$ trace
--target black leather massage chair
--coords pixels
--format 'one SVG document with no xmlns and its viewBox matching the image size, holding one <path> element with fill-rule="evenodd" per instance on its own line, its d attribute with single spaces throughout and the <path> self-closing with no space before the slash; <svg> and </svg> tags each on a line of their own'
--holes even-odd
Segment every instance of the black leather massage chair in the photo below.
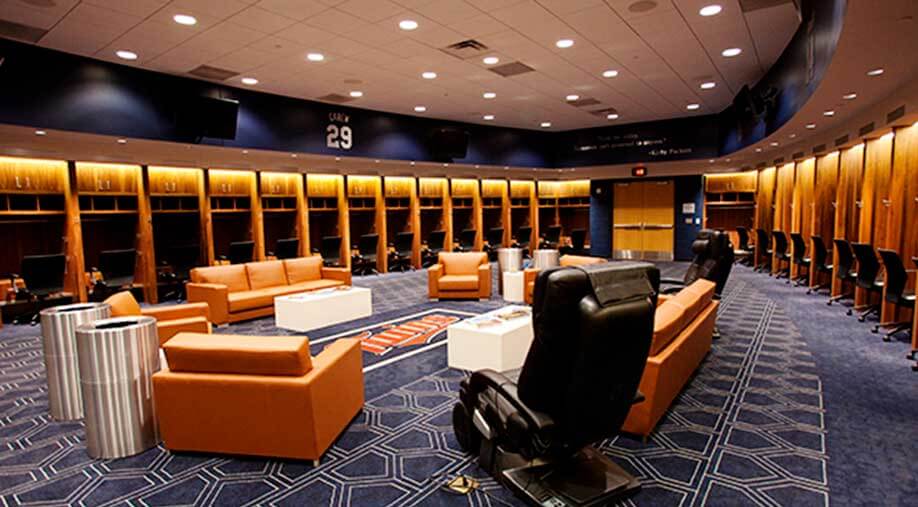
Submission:
<svg viewBox="0 0 918 507">
<path fill-rule="evenodd" d="M 537 277 L 534 290 L 533 319 L 534 339 L 517 380 L 492 370 L 479 370 L 461 383 L 459 401 L 452 412 L 456 438 L 463 449 L 478 456 L 479 465 L 518 496 L 534 505 L 567 506 L 602 505 L 638 492 L 639 481 L 591 445 L 617 434 L 632 405 L 644 398 L 637 390 L 648 356 L 653 330 L 659 272 L 651 263 L 621 262 L 543 270 Z"/>
<path fill-rule="evenodd" d="M 692 244 L 693 259 L 682 280 L 670 279 L 661 279 L 662 293 L 675 293 L 701 278 L 715 282 L 715 295 L 719 298 L 725 286 L 735 259 L 734 249 L 728 234 L 723 231 L 708 229 L 701 229 Z"/>
</svg>

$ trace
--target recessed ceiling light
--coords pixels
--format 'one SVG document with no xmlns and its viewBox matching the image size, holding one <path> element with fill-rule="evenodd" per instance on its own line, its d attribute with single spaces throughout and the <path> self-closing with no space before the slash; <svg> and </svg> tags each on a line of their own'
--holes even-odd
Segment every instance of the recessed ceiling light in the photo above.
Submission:
<svg viewBox="0 0 918 507">
<path fill-rule="evenodd" d="M 792 139 L 796 138 L 797 134 L 795 133 L 793 133 L 788 135 L 789 138 Z"/>
<path fill-rule="evenodd" d="M 870 70 L 866 73 L 869 76 L 873 77 L 881 75 L 885 72 L 883 68 L 878 68 Z"/>
<path fill-rule="evenodd" d="M 195 25 L 197 23 L 197 19 L 193 16 L 184 14 L 177 14 L 172 18 L 176 23 L 184 25 L 189 26 Z"/>
<path fill-rule="evenodd" d="M 258 84 L 259 81 L 257 79 L 250 77 L 243 77 L 241 80 L 242 83 L 246 85 L 254 85 Z"/>
<path fill-rule="evenodd" d="M 772 142 L 771 141 L 770 146 L 775 147 L 779 146 L 779 143 L 777 142 Z"/>
<path fill-rule="evenodd" d="M 579 95 L 575 94 L 571 94 L 569 95 L 568 95 L 564 98 L 568 101 L 575 101 L 579 99 L 580 97 Z"/>
<path fill-rule="evenodd" d="M 758 147 L 756 149 L 755 147 L 755 152 L 759 153 L 763 151 L 762 148 Z"/>
<path fill-rule="evenodd" d="M 488 115 L 483 115 L 483 119 L 489 121 L 494 119 L 495 117 L 495 116 L 491 114 L 486 114 Z"/>
<path fill-rule="evenodd" d="M 828 110 L 824 111 L 823 115 L 827 117 L 831 117 L 835 115 L 835 111 L 833 110 Z"/>
<path fill-rule="evenodd" d="M 244 154 L 248 154 L 250 152 L 247 150 L 242 150 L 243 155 Z"/>
<path fill-rule="evenodd" d="M 406 31 L 409 31 L 417 29 L 419 25 L 416 21 L 410 19 L 406 19 L 399 22 L 399 28 Z"/>
<path fill-rule="evenodd" d="M 323 61 L 325 58 L 323 54 L 319 53 L 309 53 L 306 58 L 310 61 L 316 62 Z"/>
<path fill-rule="evenodd" d="M 686 105 L 686 109 L 689 110 L 696 110 L 700 108 L 700 104 L 695 103 L 691 103 L 691 104 Z"/>
<path fill-rule="evenodd" d="M 857 98 L 857 94 L 852 92 L 853 93 L 850 93 L 843 95 L 843 99 L 846 100 L 852 100 Z"/>
<path fill-rule="evenodd" d="M 699 14 L 702 16 L 707 17 L 716 15 L 722 12 L 722 6 L 715 4 L 707 5 L 700 9 Z"/>
<path fill-rule="evenodd" d="M 488 65 L 492 65 L 496 64 L 500 61 L 498 57 L 494 56 L 490 56 L 483 58 L 483 63 L 487 64 Z"/>
<path fill-rule="evenodd" d="M 551 122 L 541 122 L 540 126 L 543 128 L 548 128 L 552 126 Z"/>
<path fill-rule="evenodd" d="M 353 90 L 355 91 L 350 91 L 349 94 L 351 97 L 358 98 L 363 96 L 363 92 L 361 91 Z"/>
<path fill-rule="evenodd" d="M 810 124 L 806 124 L 805 127 L 807 129 L 811 129 L 811 130 L 816 128 L 816 124 L 814 123 L 808 123 Z"/>
<path fill-rule="evenodd" d="M 422 78 L 427 79 L 435 79 L 437 76 L 437 72 L 427 71 L 421 74 Z"/>
<path fill-rule="evenodd" d="M 127 142 L 127 140 L 123 138 L 119 138 L 118 140 L 117 138 L 117 143 L 120 144 L 126 144 Z"/>
<path fill-rule="evenodd" d="M 443 167 L 448 167 L 449 164 L 447 163 L 443 163 Z"/>
<path fill-rule="evenodd" d="M 709 163 L 713 164 L 716 161 L 713 159 L 709 159 Z"/>
<path fill-rule="evenodd" d="M 416 163 L 415 161 L 411 161 L 410 164 L 410 165 L 414 166 Z"/>
<path fill-rule="evenodd" d="M 574 41 L 570 39 L 560 39 L 555 43 L 556 47 L 564 49 L 565 48 L 569 48 L 573 46 L 574 45 Z"/>
<path fill-rule="evenodd" d="M 722 51 L 722 56 L 727 57 L 734 57 L 742 53 L 742 49 L 738 48 L 728 48 Z"/>
<path fill-rule="evenodd" d="M 611 69 L 609 70 L 605 70 L 602 74 L 602 76 L 606 78 L 611 78 L 616 77 L 620 74 L 617 70 Z"/>
<path fill-rule="evenodd" d="M 379 159 L 375 159 L 375 163 L 380 163 L 380 160 Z"/>
<path fill-rule="evenodd" d="M 48 133 L 46 131 L 42 130 L 35 130 L 34 134 L 40 136 L 44 136 Z"/>
<path fill-rule="evenodd" d="M 611 113 L 607 114 L 606 118 L 610 120 L 615 120 L 619 118 L 619 114 L 615 113 Z"/>
<path fill-rule="evenodd" d="M 710 82 L 705 82 L 700 84 L 700 88 L 704 90 L 707 90 L 712 89 L 716 87 L 716 83 L 712 81 L 708 81 Z"/>
<path fill-rule="evenodd" d="M 415 106 L 414 109 L 415 112 L 426 112 L 427 108 L 424 106 Z"/>
<path fill-rule="evenodd" d="M 296 158 L 299 156 L 295 153 L 294 153 L 292 154 L 291 155 L 292 158 Z"/>
<path fill-rule="evenodd" d="M 127 60 L 136 60 L 139 56 L 134 52 L 126 50 L 117 50 L 116 54 L 119 58 Z"/>
<path fill-rule="evenodd" d="M 496 98 L 496 93 L 494 92 L 486 92 L 482 95 L 484 99 L 492 99 Z"/>
</svg>

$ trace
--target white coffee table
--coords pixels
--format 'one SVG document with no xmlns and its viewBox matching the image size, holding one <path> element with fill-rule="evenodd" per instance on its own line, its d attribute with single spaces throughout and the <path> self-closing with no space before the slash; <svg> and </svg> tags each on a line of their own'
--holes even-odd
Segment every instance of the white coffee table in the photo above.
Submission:
<svg viewBox="0 0 918 507">
<path fill-rule="evenodd" d="M 372 312 L 372 302 L 370 289 L 358 287 L 350 287 L 346 289 L 333 288 L 275 297 L 274 301 L 276 326 L 285 329 L 303 332 L 370 316 Z"/>
<path fill-rule="evenodd" d="M 508 302 L 520 303 L 524 302 L 524 297 L 525 285 L 524 281 L 525 277 L 523 271 L 517 271 L 513 272 L 502 272 L 503 299 Z"/>
<path fill-rule="evenodd" d="M 453 368 L 468 370 L 492 369 L 501 372 L 512 370 L 522 366 L 533 338 L 532 318 L 529 308 L 525 306 L 511 305 L 485 314 L 450 325 L 447 330 L 448 365 Z M 498 315 L 504 315 L 517 310 L 525 310 L 527 315 L 507 320 L 499 319 Z M 497 323 L 488 325 L 480 325 L 480 323 L 495 318 Z"/>
</svg>

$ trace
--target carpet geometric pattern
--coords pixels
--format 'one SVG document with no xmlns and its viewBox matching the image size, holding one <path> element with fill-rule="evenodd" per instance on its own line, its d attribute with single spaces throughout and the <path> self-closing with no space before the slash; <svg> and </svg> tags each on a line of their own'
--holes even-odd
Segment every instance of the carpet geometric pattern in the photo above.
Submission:
<svg viewBox="0 0 918 507">
<path fill-rule="evenodd" d="M 8 326 L 0 331 L 0 505 L 327 505 L 331 506 L 434 505 L 519 505 L 518 501 L 482 472 L 471 457 L 460 452 L 452 434 L 450 413 L 459 382 L 466 373 L 446 367 L 446 346 L 433 346 L 419 354 L 400 354 L 395 361 L 366 373 L 367 399 L 366 407 L 324 457 L 318 469 L 304 462 L 169 452 L 160 446 L 134 457 L 116 460 L 92 460 L 86 455 L 81 422 L 63 423 L 50 421 L 38 328 Z M 601 443 L 601 449 L 642 479 L 643 489 L 627 505 L 827 505 L 829 493 L 822 385 L 804 339 L 777 303 L 755 288 L 747 276 L 733 276 L 720 307 L 718 321 L 721 335 L 697 374 L 646 443 L 624 435 Z M 375 315 L 365 320 L 308 333 L 315 340 L 435 311 L 442 314 L 479 313 L 501 305 L 497 298 L 484 302 L 426 302 L 426 276 L 420 271 L 355 280 L 355 285 L 373 285 Z M 484 489 L 467 496 L 454 496 L 440 488 L 445 479 L 461 471 L 481 479 Z M 259 334 L 287 334 L 273 327 L 273 319 L 262 319 L 217 331 Z"/>
</svg>

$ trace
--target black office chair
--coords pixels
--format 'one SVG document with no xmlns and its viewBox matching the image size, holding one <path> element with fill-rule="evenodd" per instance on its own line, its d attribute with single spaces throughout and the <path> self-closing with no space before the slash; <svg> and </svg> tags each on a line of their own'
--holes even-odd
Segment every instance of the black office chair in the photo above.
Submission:
<svg viewBox="0 0 918 507">
<path fill-rule="evenodd" d="M 873 304 L 869 302 L 872 295 L 882 295 L 884 285 L 884 281 L 879 277 L 880 265 L 875 251 L 872 245 L 865 243 L 852 243 L 851 246 L 858 265 L 855 286 L 859 288 L 867 290 L 867 295 L 868 303 L 867 308 L 859 313 L 858 318 L 859 322 L 864 322 L 869 315 L 878 314 L 881 306 L 879 297 L 877 303 Z M 849 308 L 846 314 L 853 315 L 853 308 Z"/>
<path fill-rule="evenodd" d="M 517 380 L 492 370 L 478 370 L 460 384 L 459 402 L 453 408 L 453 426 L 460 448 L 477 456 L 479 465 L 518 496 L 537 506 L 609 505 L 638 491 L 639 481 L 591 445 L 618 433 L 632 405 L 644 399 L 638 388 L 648 355 L 653 329 L 654 311 L 659 271 L 651 264 L 625 262 L 542 270 L 536 279 L 532 314 L 534 338 Z"/>
<path fill-rule="evenodd" d="M 771 244 L 768 234 L 764 229 L 756 229 L 756 244 L 759 249 L 757 262 L 760 264 L 755 268 L 756 271 L 770 273 L 771 267 L 773 250 L 770 248 Z"/>
<path fill-rule="evenodd" d="M 92 284 L 90 300 L 97 302 L 103 301 L 111 295 L 122 290 L 130 290 L 133 286 L 135 279 L 136 249 L 101 250 L 98 259 L 98 266 L 90 268 L 90 272 L 94 275 L 91 280 Z"/>
<path fill-rule="evenodd" d="M 745 265 L 751 265 L 754 252 L 752 248 L 749 244 L 749 236 L 747 228 L 742 226 L 737 226 L 735 229 L 737 233 L 739 245 L 734 250 L 735 261 Z"/>
<path fill-rule="evenodd" d="M 358 275 L 378 274 L 376 267 L 377 265 L 377 250 L 379 239 L 378 234 L 367 234 L 360 236 L 358 242 L 358 253 L 352 257 L 352 273 Z"/>
<path fill-rule="evenodd" d="M 49 254 L 45 255 L 29 255 L 22 257 L 19 274 L 14 273 L 10 274 L 15 301 L 27 301 L 33 304 L 29 311 L 17 317 L 13 322 L 18 323 L 28 322 L 33 325 L 37 324 L 40 310 L 46 306 L 50 297 L 63 292 L 66 266 L 66 256 L 62 254 Z M 22 279 L 25 283 L 25 287 L 17 287 L 16 279 Z"/>
<path fill-rule="evenodd" d="M 570 236 L 571 245 L 562 247 L 559 250 L 561 255 L 588 255 L 585 247 L 586 229 L 572 229 Z"/>
<path fill-rule="evenodd" d="M 229 246 L 229 252 L 228 259 L 231 264 L 242 264 L 254 261 L 254 241 L 239 241 L 237 242 L 231 242 Z"/>
<path fill-rule="evenodd" d="M 286 238 L 277 240 L 274 255 L 279 260 L 295 258 L 299 256 L 299 238 Z"/>
<path fill-rule="evenodd" d="M 503 244 L 504 229 L 501 227 L 496 227 L 488 230 L 486 237 L 486 242 L 485 251 L 488 255 L 489 260 L 492 261 L 496 260 L 497 254 L 497 249 L 501 248 Z"/>
<path fill-rule="evenodd" d="M 326 267 L 336 267 L 341 266 L 341 248 L 342 238 L 339 236 L 323 236 L 320 241 L 319 253 L 323 260 L 323 265 Z"/>
<path fill-rule="evenodd" d="M 513 241 L 512 246 L 516 248 L 520 248 L 524 250 L 523 255 L 526 257 L 530 256 L 530 246 L 531 242 L 532 228 L 528 226 L 522 226 L 524 227 L 519 227 L 513 235 Z"/>
<path fill-rule="evenodd" d="M 200 245 L 196 244 L 187 244 L 169 247 L 166 251 L 165 257 L 162 260 L 164 265 L 168 266 L 170 269 L 159 274 L 159 279 L 164 283 L 168 290 L 161 298 L 163 300 L 183 300 L 185 297 L 184 286 L 184 282 L 190 279 L 190 270 L 197 266 L 200 255 Z"/>
<path fill-rule="evenodd" d="M 840 280 L 841 286 L 841 292 L 837 295 L 831 296 L 826 305 L 830 305 L 836 301 L 854 297 L 854 289 L 852 288 L 850 292 L 845 292 L 845 282 L 854 282 L 857 278 L 857 273 L 854 268 L 854 257 L 850 243 L 846 240 L 837 238 L 833 240 L 837 257 L 837 264 L 833 269 L 835 277 Z"/>
<path fill-rule="evenodd" d="M 409 271 L 413 269 L 411 263 L 413 248 L 414 232 L 400 232 L 395 235 L 395 240 L 393 245 L 394 251 L 389 253 L 389 271 Z"/>
<path fill-rule="evenodd" d="M 477 229 L 465 229 L 460 232 L 458 240 L 458 246 L 457 251 L 461 252 L 465 252 L 474 251 L 475 247 L 475 240 L 477 233 Z"/>
<path fill-rule="evenodd" d="M 807 282 L 810 274 L 811 264 L 811 257 L 805 255 L 807 248 L 806 243 L 803 237 L 800 233 L 791 233 L 791 240 L 793 245 L 792 260 L 793 264 L 797 266 L 797 270 L 798 276 L 793 280 L 795 286 L 799 286 Z M 805 267 L 806 274 L 801 274 Z"/>
<path fill-rule="evenodd" d="M 904 265 L 897 251 L 886 249 L 877 249 L 885 269 L 885 302 L 914 311 L 916 298 L 915 291 L 907 289 L 908 279 L 908 273 L 917 270 L 907 270 Z M 904 321 L 890 325 L 891 329 L 883 336 L 884 341 L 890 341 L 892 336 L 897 333 L 911 328 L 912 321 Z M 876 334 L 882 325 L 877 324 L 872 331 Z"/>
<path fill-rule="evenodd" d="M 438 255 L 445 249 L 446 232 L 442 230 L 435 230 L 430 233 L 427 238 L 425 247 L 422 251 L 422 267 L 429 267 L 438 262 Z"/>
<path fill-rule="evenodd" d="M 719 298 L 722 293 L 730 274 L 734 260 L 734 250 L 728 234 L 722 231 L 707 229 L 701 229 L 692 244 L 693 259 L 682 280 L 674 279 L 661 279 L 662 293 L 675 293 L 699 279 L 702 278 L 715 282 L 715 296 Z"/>
<path fill-rule="evenodd" d="M 548 226 L 538 248 L 545 249 L 558 249 L 562 232 L 562 227 L 559 225 Z"/>
<path fill-rule="evenodd" d="M 777 261 L 778 272 L 773 275 L 777 278 L 788 277 L 788 283 L 790 283 L 790 267 L 791 259 L 788 253 L 788 242 L 786 234 L 783 231 L 775 230 L 771 232 L 774 239 L 774 257 Z"/>
<path fill-rule="evenodd" d="M 833 264 L 831 264 L 831 252 L 827 250 L 824 242 L 821 236 L 811 236 L 813 248 L 811 263 L 811 269 L 815 270 L 815 275 L 816 285 L 811 287 L 807 291 L 807 295 L 813 292 L 817 293 L 822 289 L 830 287 L 833 270 Z M 827 283 L 820 282 L 820 275 L 826 275 Z"/>
</svg>

